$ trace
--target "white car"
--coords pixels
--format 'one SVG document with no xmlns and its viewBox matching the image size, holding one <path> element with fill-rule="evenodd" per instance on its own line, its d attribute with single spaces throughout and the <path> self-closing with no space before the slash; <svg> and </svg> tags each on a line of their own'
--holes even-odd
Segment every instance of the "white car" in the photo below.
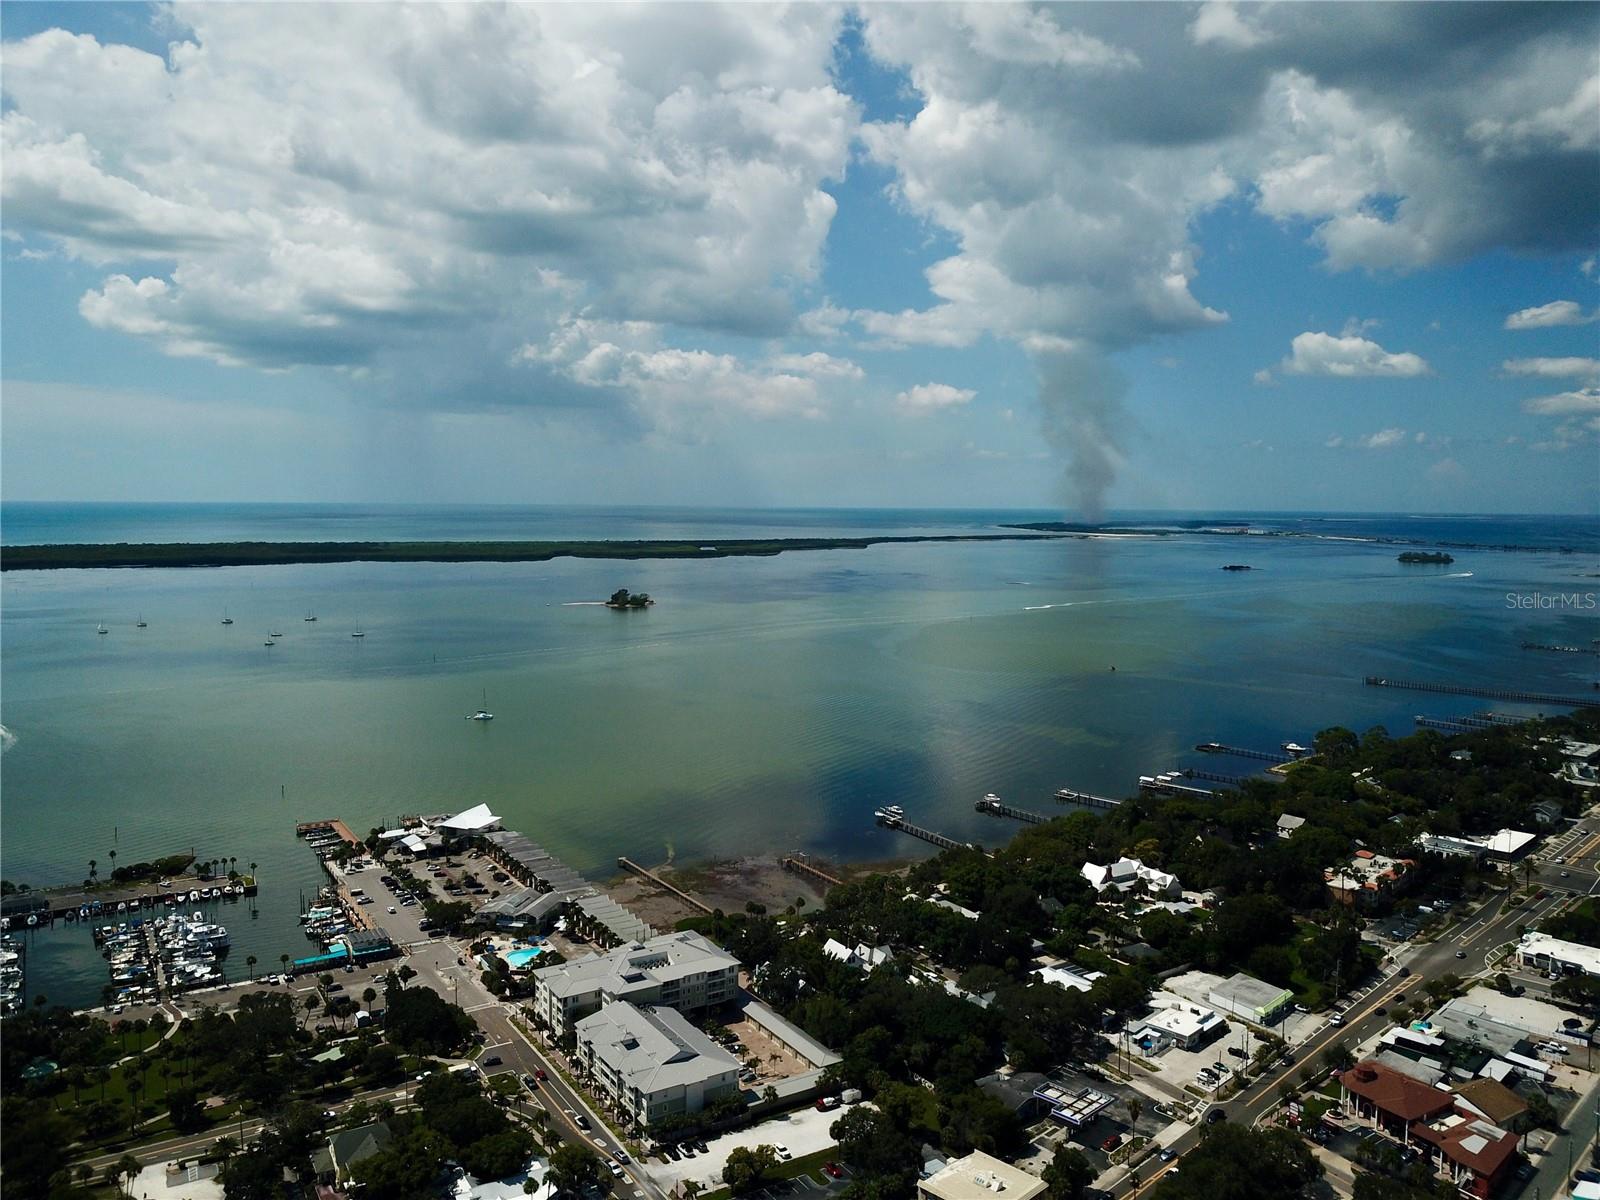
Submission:
<svg viewBox="0 0 1600 1200">
<path fill-rule="evenodd" d="M 788 1161 L 792 1159 L 792 1153 L 786 1145 L 779 1144 L 774 1147 L 780 1161 Z"/>
<path fill-rule="evenodd" d="M 387 913 L 392 915 L 396 914 L 397 910 L 395 906 L 389 905 L 387 908 Z"/>
</svg>

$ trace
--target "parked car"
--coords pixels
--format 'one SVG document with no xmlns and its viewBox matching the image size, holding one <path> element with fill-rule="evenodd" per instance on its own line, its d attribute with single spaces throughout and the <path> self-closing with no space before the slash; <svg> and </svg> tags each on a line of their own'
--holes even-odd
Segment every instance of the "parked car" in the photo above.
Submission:
<svg viewBox="0 0 1600 1200">
<path fill-rule="evenodd" d="M 815 1107 L 817 1111 L 822 1112 L 830 1111 L 839 1107 L 841 1103 L 840 1099 L 836 1096 L 819 1097 L 815 1103 Z"/>
<path fill-rule="evenodd" d="M 792 1159 L 792 1153 L 786 1145 L 778 1144 L 774 1147 L 780 1161 L 788 1161 Z"/>
<path fill-rule="evenodd" d="M 826 1174 L 832 1178 L 838 1178 L 842 1177 L 844 1173 L 842 1168 L 835 1162 L 830 1161 L 823 1164 L 823 1169 Z"/>
<path fill-rule="evenodd" d="M 502 1058 L 498 1055 L 489 1055 L 482 1060 L 482 1066 L 486 1067 L 490 1067 L 502 1065 Z"/>
<path fill-rule="evenodd" d="M 619 1178 L 623 1176 L 623 1167 L 613 1158 L 607 1160 L 606 1165 L 611 1174 L 615 1177 Z"/>
<path fill-rule="evenodd" d="M 1176 1159 L 1178 1156 L 1176 1151 L 1169 1147 L 1164 1147 L 1158 1153 L 1158 1157 L 1161 1162 L 1170 1162 Z"/>
<path fill-rule="evenodd" d="M 1246 1058 L 1246 1052 L 1238 1047 L 1228 1047 L 1227 1052 L 1230 1056 L 1238 1058 Z"/>
<path fill-rule="evenodd" d="M 1107 1137 L 1101 1142 L 1100 1147 L 1102 1150 L 1108 1153 L 1118 1148 L 1122 1143 L 1122 1138 L 1120 1134 L 1113 1133 Z"/>
</svg>

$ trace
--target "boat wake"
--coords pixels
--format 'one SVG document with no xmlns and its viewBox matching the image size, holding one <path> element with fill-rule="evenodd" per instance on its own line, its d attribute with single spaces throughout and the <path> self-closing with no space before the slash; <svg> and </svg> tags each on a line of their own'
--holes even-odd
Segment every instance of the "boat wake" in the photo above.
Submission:
<svg viewBox="0 0 1600 1200">
<path fill-rule="evenodd" d="M 1444 576 L 1446 578 L 1471 578 L 1475 574 L 1469 571 L 1465 572 L 1451 573 Z"/>
<path fill-rule="evenodd" d="M 1058 608 L 1071 607 L 1076 606 L 1077 602 L 1061 602 L 1059 603 L 1028 606 L 1024 606 L 1023 611 L 1043 611 Z"/>
<path fill-rule="evenodd" d="M 0 725 L 0 754 L 9 751 L 16 743 L 16 736 L 2 725 Z"/>
</svg>

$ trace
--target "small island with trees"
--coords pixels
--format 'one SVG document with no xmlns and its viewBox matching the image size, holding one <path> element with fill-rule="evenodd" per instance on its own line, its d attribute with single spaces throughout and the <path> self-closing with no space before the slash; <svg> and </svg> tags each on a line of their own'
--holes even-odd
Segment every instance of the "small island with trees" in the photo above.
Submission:
<svg viewBox="0 0 1600 1200">
<path fill-rule="evenodd" d="M 1396 557 L 1399 562 L 1405 564 L 1449 564 L 1454 562 L 1453 557 L 1445 552 L 1405 551 Z"/>
<path fill-rule="evenodd" d="M 631 593 L 627 588 L 621 588 L 614 592 L 605 603 L 607 607 L 617 610 L 638 610 L 652 605 L 654 602 L 647 593 Z"/>
<path fill-rule="evenodd" d="M 1223 571 L 1238 572 L 1249 571 L 1253 569 L 1251 565 L 1245 564 L 1230 563 L 1222 567 Z"/>
</svg>

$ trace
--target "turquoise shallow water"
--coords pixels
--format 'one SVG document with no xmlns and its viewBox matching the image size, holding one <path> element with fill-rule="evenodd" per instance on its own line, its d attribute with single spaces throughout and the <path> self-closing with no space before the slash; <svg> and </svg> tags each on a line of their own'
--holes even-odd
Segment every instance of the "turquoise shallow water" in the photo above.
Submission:
<svg viewBox="0 0 1600 1200">
<path fill-rule="evenodd" d="M 295 820 L 340 815 L 360 830 L 402 815 L 485 804 L 586 872 L 607 876 L 620 853 L 645 861 L 804 849 L 850 859 L 914 854 L 920 844 L 871 826 L 872 807 L 891 802 L 953 836 L 994 841 L 1011 828 L 972 811 L 985 791 L 1037 808 L 1060 786 L 1123 794 L 1141 773 L 1206 763 L 1195 741 L 1269 747 L 1334 722 L 1409 731 L 1413 714 L 1480 711 L 1487 702 L 1363 688 L 1363 674 L 1468 680 L 1570 695 L 1592 687 L 1595 656 L 1528 653 L 1520 642 L 1585 643 L 1596 634 L 1593 609 L 1508 607 L 1506 593 L 1554 595 L 1600 591 L 1594 555 L 1457 549 L 1450 567 L 1401 567 L 1391 546 L 1328 540 L 1182 537 L 904 546 L 679 563 L 353 564 L 190 571 L 20 572 L 0 576 L 4 680 L 0 719 L 13 739 L 2 760 L 4 876 L 40 884 L 78 879 L 114 846 L 123 863 L 183 849 L 261 864 L 260 912 L 232 909 L 233 969 L 308 952 L 294 919 L 300 891 L 320 882 L 314 859 L 291 836 Z M 81 1004 L 97 997 L 104 970 L 80 933 L 58 930 L 33 936 L 29 989 Z M 887 530 L 984 526 L 987 515 L 872 515 Z M 621 614 L 590 604 L 621 585 L 659 597 L 652 610 Z M 763 514 L 717 529 L 794 528 L 794 518 Z M 493 723 L 464 721 L 486 696 Z M 540 518 L 590 537 L 576 518 Z M 610 517 L 618 536 L 651 536 Z M 828 529 L 862 529 L 836 513 Z"/>
</svg>

